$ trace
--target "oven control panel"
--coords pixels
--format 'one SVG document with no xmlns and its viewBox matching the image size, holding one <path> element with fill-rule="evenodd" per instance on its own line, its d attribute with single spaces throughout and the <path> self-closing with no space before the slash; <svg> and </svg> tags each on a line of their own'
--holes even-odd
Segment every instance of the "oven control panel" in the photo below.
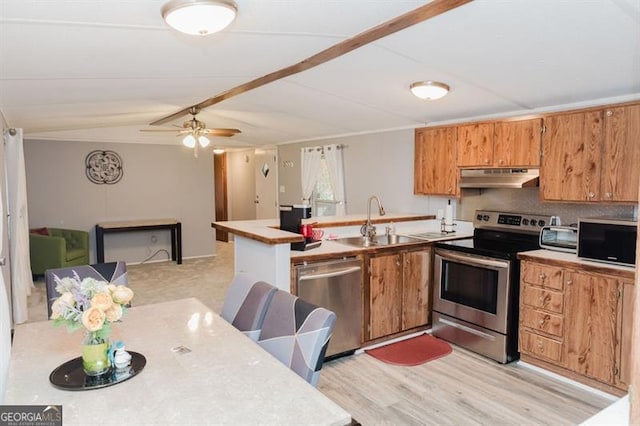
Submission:
<svg viewBox="0 0 640 426">
<path fill-rule="evenodd" d="M 520 213 L 504 212 L 484 210 L 477 210 L 474 219 L 474 227 L 479 228 L 488 228 L 511 229 L 515 231 L 522 232 L 539 233 L 542 228 L 551 222 L 551 216 L 545 215 L 538 215 L 526 213 Z"/>
</svg>

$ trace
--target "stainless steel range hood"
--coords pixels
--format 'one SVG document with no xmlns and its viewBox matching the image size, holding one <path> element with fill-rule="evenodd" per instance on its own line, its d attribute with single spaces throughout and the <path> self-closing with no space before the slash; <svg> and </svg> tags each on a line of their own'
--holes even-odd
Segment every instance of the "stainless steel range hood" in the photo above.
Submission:
<svg viewBox="0 0 640 426">
<path fill-rule="evenodd" d="M 460 188 L 513 188 L 534 187 L 539 185 L 539 169 L 508 168 L 508 169 L 503 168 L 501 169 L 463 169 L 461 173 Z"/>
</svg>

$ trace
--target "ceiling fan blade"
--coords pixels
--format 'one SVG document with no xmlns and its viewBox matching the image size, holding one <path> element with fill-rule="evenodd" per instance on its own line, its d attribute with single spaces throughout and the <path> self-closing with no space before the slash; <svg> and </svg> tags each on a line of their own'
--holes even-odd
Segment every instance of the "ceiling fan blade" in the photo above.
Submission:
<svg viewBox="0 0 640 426">
<path fill-rule="evenodd" d="M 230 128 L 212 128 L 210 129 L 203 129 L 201 132 L 204 134 L 223 134 L 221 133 L 230 134 L 238 134 L 242 132 L 238 129 Z"/>
</svg>

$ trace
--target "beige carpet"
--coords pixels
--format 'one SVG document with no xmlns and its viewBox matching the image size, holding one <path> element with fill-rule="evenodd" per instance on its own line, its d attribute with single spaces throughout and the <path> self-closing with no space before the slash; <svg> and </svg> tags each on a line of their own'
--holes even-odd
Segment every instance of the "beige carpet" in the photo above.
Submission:
<svg viewBox="0 0 640 426">
<path fill-rule="evenodd" d="M 234 260 L 234 252 L 232 243 L 217 242 L 216 256 L 191 259 L 184 259 L 182 265 L 178 265 L 174 262 L 162 262 L 133 265 L 127 265 L 129 286 L 133 289 L 134 293 L 133 305 L 143 305 L 190 297 L 196 297 L 216 312 L 220 313 L 228 285 L 233 278 Z M 46 288 L 43 279 L 36 282 L 28 301 L 29 321 L 41 321 L 47 319 L 46 295 Z"/>
</svg>

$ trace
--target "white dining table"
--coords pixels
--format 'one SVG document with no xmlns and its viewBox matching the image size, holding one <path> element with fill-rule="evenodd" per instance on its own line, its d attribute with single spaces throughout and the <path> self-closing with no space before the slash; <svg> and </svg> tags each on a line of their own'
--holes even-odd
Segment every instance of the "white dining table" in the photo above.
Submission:
<svg viewBox="0 0 640 426">
<path fill-rule="evenodd" d="M 60 390 L 49 382 L 49 374 L 63 363 L 79 356 L 81 350 L 82 332 L 68 333 L 65 328 L 55 326 L 49 321 L 22 324 L 15 327 L 5 402 L 9 405 L 63 405 L 63 425 L 88 424 L 157 424 L 302 425 L 349 425 L 352 417 L 344 410 L 194 297 L 165 303 L 131 307 L 121 322 L 114 325 L 112 340 L 123 340 L 126 349 L 144 355 L 147 364 L 140 373 L 127 380 L 108 387 L 81 391 Z"/>
</svg>

